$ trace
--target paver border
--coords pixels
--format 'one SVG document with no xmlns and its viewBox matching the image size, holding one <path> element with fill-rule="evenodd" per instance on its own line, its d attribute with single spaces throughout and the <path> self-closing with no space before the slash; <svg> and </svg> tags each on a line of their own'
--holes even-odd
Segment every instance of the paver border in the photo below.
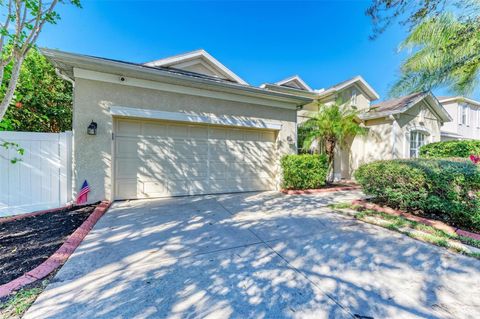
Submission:
<svg viewBox="0 0 480 319">
<path fill-rule="evenodd" d="M 379 204 L 370 203 L 362 199 L 358 199 L 351 202 L 354 205 L 360 206 L 366 209 L 369 209 L 395 216 L 400 216 L 412 221 L 413 221 L 429 226 L 433 227 L 451 234 L 456 234 L 461 236 L 468 237 L 473 239 L 480 240 L 480 234 L 475 233 L 451 226 L 437 220 L 434 220 L 418 216 L 412 214 L 401 210 L 397 210 L 386 206 L 377 205 Z"/>
<path fill-rule="evenodd" d="M 96 223 L 104 214 L 111 205 L 111 201 L 102 201 L 94 210 L 90 215 L 67 239 L 57 251 L 53 253 L 50 257 L 37 267 L 23 275 L 7 283 L 0 286 L 0 298 L 6 297 L 11 293 L 27 285 L 44 278 L 52 272 L 63 265 L 73 253 Z M 35 215 L 29 215 L 31 216 L 35 216 L 47 213 L 42 211 Z"/>
<path fill-rule="evenodd" d="M 342 186 L 327 188 L 314 189 L 298 190 L 281 190 L 282 193 L 289 195 L 304 195 L 320 193 L 336 192 L 339 191 L 357 190 L 361 188 L 361 186 L 357 185 L 354 185 L 350 186 Z"/>
</svg>

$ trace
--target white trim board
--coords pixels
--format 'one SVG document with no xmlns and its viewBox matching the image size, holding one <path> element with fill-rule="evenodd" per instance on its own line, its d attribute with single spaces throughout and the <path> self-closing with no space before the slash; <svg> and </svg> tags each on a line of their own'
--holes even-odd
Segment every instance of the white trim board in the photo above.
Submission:
<svg viewBox="0 0 480 319">
<path fill-rule="evenodd" d="M 191 61 L 195 59 L 202 60 L 211 65 L 216 69 L 217 73 L 221 73 L 227 78 L 232 80 L 238 83 L 247 85 L 247 83 L 224 65 L 203 49 L 200 49 L 182 54 L 161 59 L 145 63 L 145 65 L 150 66 L 158 66 L 177 67 L 181 68 L 183 63 Z"/>
<path fill-rule="evenodd" d="M 281 86 L 285 86 L 289 87 L 290 86 L 284 84 L 294 81 L 293 82 L 295 81 L 307 91 L 309 92 L 313 92 L 312 88 L 306 84 L 306 82 L 297 75 L 293 75 L 295 76 L 292 76 L 277 82 L 274 84 Z"/>
<path fill-rule="evenodd" d="M 120 106 L 110 106 L 110 114 L 113 116 L 148 119 L 172 121 L 203 124 L 240 127 L 249 128 L 275 130 L 280 130 L 283 126 L 279 124 L 261 120 L 244 118 L 237 118 L 229 116 L 215 116 L 195 115 L 178 112 L 171 112 L 136 108 Z"/>
<path fill-rule="evenodd" d="M 74 68 L 74 76 L 78 78 L 130 86 L 157 90 L 204 97 L 221 99 L 246 103 L 250 103 L 260 105 L 290 109 L 296 109 L 296 104 L 285 102 L 268 100 L 251 96 L 247 96 L 224 92 L 215 92 L 210 90 L 184 86 L 180 85 L 128 77 L 123 77 L 118 75 L 107 73 L 94 71 L 78 68 Z"/>
</svg>

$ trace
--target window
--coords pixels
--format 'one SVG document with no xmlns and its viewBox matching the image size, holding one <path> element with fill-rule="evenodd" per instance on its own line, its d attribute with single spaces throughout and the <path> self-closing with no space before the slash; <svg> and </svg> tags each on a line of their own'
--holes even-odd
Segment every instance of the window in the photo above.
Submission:
<svg viewBox="0 0 480 319">
<path fill-rule="evenodd" d="M 415 158 L 419 156 L 419 151 L 421 146 L 425 145 L 426 137 L 427 136 L 423 133 L 418 131 L 414 131 L 410 132 L 410 156 L 411 158 Z"/>
<path fill-rule="evenodd" d="M 476 110 L 477 118 L 477 128 L 480 128 L 480 109 L 478 109 Z"/>
<path fill-rule="evenodd" d="M 357 106 L 357 95 L 358 93 L 356 88 L 354 88 L 352 89 L 351 98 L 351 106 Z"/>
<path fill-rule="evenodd" d="M 465 125 L 467 124 L 468 118 L 468 109 L 467 105 L 463 104 L 464 105 L 460 105 L 460 124 Z"/>
</svg>

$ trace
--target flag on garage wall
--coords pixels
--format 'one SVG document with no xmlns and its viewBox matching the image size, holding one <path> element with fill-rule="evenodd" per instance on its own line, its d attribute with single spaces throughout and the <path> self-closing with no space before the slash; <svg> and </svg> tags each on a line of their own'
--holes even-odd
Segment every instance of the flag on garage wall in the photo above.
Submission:
<svg viewBox="0 0 480 319">
<path fill-rule="evenodd" d="M 88 193 L 90 192 L 90 188 L 87 181 L 85 180 L 77 196 L 76 203 L 77 204 L 83 204 L 87 202 L 88 200 Z"/>
</svg>

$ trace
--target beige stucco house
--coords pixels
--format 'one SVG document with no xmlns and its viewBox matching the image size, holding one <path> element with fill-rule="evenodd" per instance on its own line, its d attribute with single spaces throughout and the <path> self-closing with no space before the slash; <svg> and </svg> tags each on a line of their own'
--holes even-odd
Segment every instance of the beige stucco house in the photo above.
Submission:
<svg viewBox="0 0 480 319">
<path fill-rule="evenodd" d="M 279 185 L 279 160 L 282 155 L 296 153 L 296 131 L 297 109 L 310 102 L 310 98 L 269 90 L 251 86 L 203 50 L 142 64 L 137 64 L 46 49 L 42 51 L 57 68 L 59 74 L 74 83 L 73 146 L 73 169 L 74 191 L 78 191 L 83 181 L 87 179 L 91 189 L 89 201 L 139 198 L 278 189 Z M 93 120 L 97 125 L 96 135 L 88 135 L 87 129 Z"/>
<path fill-rule="evenodd" d="M 452 121 L 447 123 L 442 127 L 441 134 L 442 140 L 475 139 L 480 139 L 480 102 L 463 96 L 442 96 L 437 98 L 450 115 L 452 117 Z"/>
<path fill-rule="evenodd" d="M 440 127 L 451 118 L 431 93 L 421 93 L 372 105 L 380 97 L 365 80 L 359 76 L 324 90 L 314 90 L 297 75 L 278 82 L 257 87 L 250 85 L 206 52 L 201 50 L 141 64 L 45 49 L 43 53 L 55 66 L 59 75 L 74 83 L 73 142 L 73 166 L 74 194 L 86 179 L 91 189 L 89 201 L 142 198 L 249 191 L 278 190 L 280 183 L 279 159 L 284 155 L 297 153 L 297 124 L 305 121 L 324 104 L 329 104 L 341 97 L 345 107 L 353 107 L 361 112 L 360 120 L 368 129 L 368 135 L 354 138 L 346 147 L 338 148 L 335 161 L 335 177 L 349 179 L 352 173 L 360 164 L 374 160 L 416 156 L 420 144 L 440 140 Z"/>
<path fill-rule="evenodd" d="M 272 84 L 264 84 L 261 86 L 273 91 L 294 94 L 311 97 L 313 101 L 298 111 L 297 121 L 300 125 L 324 105 L 331 104 L 338 100 L 342 101 L 344 107 L 349 107 L 360 111 L 359 120 L 368 130 L 367 135 L 356 137 L 345 146 L 338 147 L 334 163 L 334 174 L 336 179 L 350 179 L 354 170 L 362 164 L 376 160 L 417 157 L 420 146 L 441 140 L 441 128 L 444 123 L 451 121 L 450 115 L 431 92 L 422 92 L 374 104 L 373 101 L 379 99 L 379 95 L 375 91 L 360 75 L 326 89 L 318 90 L 313 90 L 302 80 L 297 76 Z"/>
</svg>

